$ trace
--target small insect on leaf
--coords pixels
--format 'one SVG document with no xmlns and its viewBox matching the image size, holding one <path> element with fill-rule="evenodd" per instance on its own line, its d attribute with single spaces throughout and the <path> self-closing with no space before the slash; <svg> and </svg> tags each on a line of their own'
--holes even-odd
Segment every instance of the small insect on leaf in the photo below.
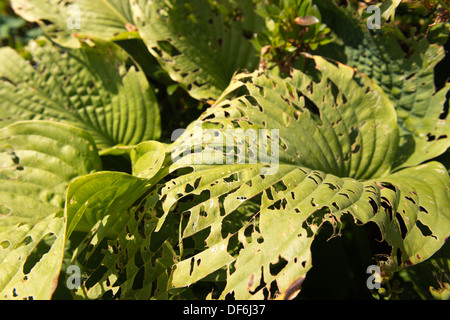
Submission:
<svg viewBox="0 0 450 320">
<path fill-rule="evenodd" d="M 319 22 L 319 20 L 317 17 L 310 15 L 303 17 L 296 17 L 293 22 L 299 25 L 304 26 L 309 26 L 315 24 Z"/>
</svg>

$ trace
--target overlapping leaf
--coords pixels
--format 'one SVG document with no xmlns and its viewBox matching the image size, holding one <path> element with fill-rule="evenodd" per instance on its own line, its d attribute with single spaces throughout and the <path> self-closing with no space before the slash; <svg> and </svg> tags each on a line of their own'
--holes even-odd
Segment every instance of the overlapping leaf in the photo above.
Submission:
<svg viewBox="0 0 450 320">
<path fill-rule="evenodd" d="M 160 132 L 160 121 L 159 108 L 153 91 L 144 74 L 133 67 L 126 71 L 126 56 L 115 44 L 98 42 L 93 48 L 84 43 L 81 49 L 64 50 L 44 40 L 31 43 L 30 50 L 31 57 L 29 63 L 11 48 L 1 48 L 0 53 L 0 117 L 3 121 L 3 125 L 19 120 L 42 119 L 53 119 L 66 122 L 87 130 L 92 133 L 99 147 L 111 147 L 118 144 L 131 145 L 147 140 L 159 138 Z"/>
<path fill-rule="evenodd" d="M 329 13 L 324 15 L 325 22 L 335 32 L 343 46 L 333 44 L 328 47 L 321 48 L 320 53 L 354 67 L 372 79 L 386 92 L 396 109 L 398 116 L 398 121 L 401 131 L 401 141 L 397 160 L 394 166 L 401 167 L 416 165 L 440 155 L 450 147 L 450 126 L 448 122 L 448 115 L 445 111 L 446 96 L 450 88 L 448 84 L 437 93 L 434 83 L 434 69 L 437 64 L 444 56 L 444 49 L 437 45 L 430 45 L 426 38 L 416 41 L 409 41 L 407 45 L 401 43 L 394 34 L 400 31 L 387 26 L 380 30 L 369 30 L 364 22 L 351 16 L 351 13 L 338 7 L 329 1 L 323 1 L 318 4 L 322 12 Z"/>
<path fill-rule="evenodd" d="M 65 192 L 71 180 L 79 176 L 101 169 L 101 163 L 93 139 L 86 131 L 67 125 L 44 121 L 30 121 L 17 123 L 0 129 L 0 152 L 1 162 L 0 175 L 2 182 L 0 192 L 0 295 L 1 299 L 22 299 L 26 298 L 49 299 L 55 289 L 62 262 L 65 242 L 66 220 L 63 212 Z"/>
<path fill-rule="evenodd" d="M 181 84 L 194 98 L 201 99 L 217 98 L 227 86 L 234 72 L 240 69 L 252 70 L 257 66 L 258 56 L 249 39 L 257 28 L 259 22 L 251 1 L 240 2 L 239 10 L 231 10 L 226 12 L 219 6 L 214 7 L 209 0 L 198 0 L 187 2 L 179 0 L 163 1 L 150 1 L 132 0 L 131 3 L 135 22 L 141 36 L 151 52 L 159 61 L 163 67 L 175 81 Z M 222 7 L 234 8 L 231 1 L 221 2 Z"/>
<path fill-rule="evenodd" d="M 153 211 L 157 197 L 153 194 L 145 198 L 158 179 L 157 173 L 164 159 L 164 147 L 160 142 L 143 142 L 131 151 L 134 176 L 117 172 L 100 172 L 78 178 L 69 185 L 66 204 L 67 225 L 67 237 L 75 230 L 88 232 L 85 238 L 72 257 L 72 262 L 80 265 L 85 280 L 75 295 L 93 299 L 109 296 L 116 296 L 121 298 L 150 299 L 152 292 L 159 298 L 167 298 L 168 271 L 174 262 L 176 255 L 169 242 L 163 240 L 159 245 L 150 241 L 158 220 Z M 151 166 L 141 171 L 143 161 Z"/>
<path fill-rule="evenodd" d="M 76 37 L 92 37 L 109 40 L 124 33 L 136 32 L 134 24 L 133 26 L 129 1 L 115 0 L 102 0 L 98 1 L 84 0 L 47 0 L 43 1 L 29 0 L 12 0 L 11 4 L 16 13 L 31 22 L 35 22 L 39 23 L 42 29 L 55 41 L 61 45 L 76 48 L 80 47 L 80 43 Z"/>
<path fill-rule="evenodd" d="M 390 174 L 395 158 L 399 137 L 395 110 L 387 97 L 379 87 L 347 66 L 333 64 L 314 56 L 314 69 L 308 71 L 309 76 L 295 70 L 291 78 L 284 80 L 272 76 L 253 74 L 238 75 L 216 104 L 202 116 L 200 124 L 194 124 L 172 146 L 174 163 L 172 170 L 191 166 L 193 172 L 181 175 L 166 184 L 162 191 L 163 208 L 167 217 L 172 210 L 183 210 L 184 227 L 182 235 L 183 239 L 200 237 L 206 245 L 199 252 L 178 263 L 172 277 L 172 286 L 177 287 L 187 286 L 214 272 L 223 270 L 227 275 L 227 284 L 220 297 L 231 295 L 238 299 L 261 298 L 277 295 L 275 289 L 287 299 L 295 296 L 307 271 L 311 267 L 310 246 L 315 234 L 322 223 L 327 222 L 338 228 L 342 214 L 351 214 L 357 223 L 376 222 L 391 248 L 391 256 L 384 262 L 386 270 L 396 270 L 401 267 L 417 263 L 429 257 L 443 244 L 448 234 L 449 215 L 444 209 L 450 204 L 448 175 L 442 164 L 432 163 Z M 279 147 L 278 162 L 251 161 L 256 153 L 252 146 L 252 134 L 242 138 L 245 143 L 224 137 L 227 129 L 259 132 L 267 141 L 257 139 L 259 145 L 270 145 L 268 157 L 276 155 L 277 146 L 270 143 L 278 138 L 274 130 L 279 129 Z M 238 226 L 233 228 L 226 227 L 232 220 L 239 219 L 238 208 L 245 203 L 255 203 L 257 209 Z M 187 196 L 194 198 L 176 209 L 173 208 Z M 234 142 L 233 148 L 225 149 L 223 141 Z M 164 223 L 164 215 L 158 227 Z"/>
</svg>

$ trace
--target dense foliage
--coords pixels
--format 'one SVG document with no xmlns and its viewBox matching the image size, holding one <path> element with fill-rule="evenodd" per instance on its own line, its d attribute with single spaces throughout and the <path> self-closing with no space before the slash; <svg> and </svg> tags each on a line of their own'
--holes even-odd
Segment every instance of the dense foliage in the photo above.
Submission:
<svg viewBox="0 0 450 320">
<path fill-rule="evenodd" d="M 449 149 L 450 145 L 448 63 L 444 50 L 450 31 L 450 13 L 447 1 L 346 1 L 276 0 L 258 1 L 212 0 L 13 0 L 0 2 L 0 99 L 0 298 L 6 299 L 290 299 L 333 298 L 450 299 L 450 208 Z M 373 274 L 367 271 L 371 265 L 381 272 Z M 382 283 L 374 287 L 370 276 Z"/>
</svg>

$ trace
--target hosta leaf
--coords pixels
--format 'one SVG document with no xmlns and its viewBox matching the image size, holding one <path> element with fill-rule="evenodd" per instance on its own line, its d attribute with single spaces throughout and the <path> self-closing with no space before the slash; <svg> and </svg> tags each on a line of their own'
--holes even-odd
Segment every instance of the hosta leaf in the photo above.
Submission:
<svg viewBox="0 0 450 320">
<path fill-rule="evenodd" d="M 381 30 L 372 32 L 368 29 L 364 22 L 352 17 L 350 13 L 336 6 L 328 1 L 317 3 L 322 12 L 328 12 L 324 16 L 324 20 L 334 31 L 343 45 L 338 47 L 334 44 L 322 48 L 320 52 L 324 55 L 340 61 L 356 68 L 374 81 L 387 93 L 397 112 L 401 135 L 400 147 L 395 167 L 416 165 L 440 155 L 450 147 L 450 127 L 445 109 L 446 95 L 450 87 L 446 86 L 437 93 L 434 83 L 434 69 L 437 64 L 444 56 L 444 51 L 442 47 L 435 45 L 431 45 L 424 39 L 410 43 L 406 51 L 394 35 L 395 30 L 387 27 Z"/>
<path fill-rule="evenodd" d="M 310 247 L 316 233 L 324 222 L 332 223 L 338 235 L 342 214 L 351 214 L 357 223 L 373 222 L 378 225 L 385 240 L 391 247 L 390 256 L 383 261 L 383 267 L 389 271 L 417 263 L 431 256 L 443 243 L 448 234 L 449 217 L 445 209 L 449 204 L 449 179 L 444 167 L 436 162 L 391 174 L 399 133 L 394 108 L 382 90 L 366 78 L 345 65 L 330 63 L 319 57 L 312 57 L 312 68 L 307 68 L 307 75 L 295 70 L 290 78 L 283 80 L 272 75 L 244 74 L 236 76 L 229 88 L 218 101 L 171 146 L 173 162 L 171 170 L 191 167 L 192 172 L 183 173 L 165 184 L 160 193 L 165 213 L 159 223 L 159 229 L 172 210 L 182 212 L 182 241 L 191 238 L 205 245 L 197 247 L 198 253 L 184 256 L 182 261 L 176 264 L 171 283 L 174 287 L 188 286 L 214 272 L 226 272 L 227 283 L 220 297 L 233 296 L 238 299 L 256 299 L 277 296 L 291 298 L 296 295 L 307 272 L 311 266 Z M 240 220 L 239 207 L 246 203 L 254 203 L 257 207 L 238 224 L 233 227 L 233 221 Z M 261 155 L 261 149 L 274 159 L 269 164 Z M 247 133 L 246 137 L 238 137 L 235 132 L 240 129 Z M 260 133 L 256 140 L 250 133 L 252 129 Z M 279 145 L 271 143 L 279 138 Z M 258 151 L 258 161 L 253 161 Z"/>
<path fill-rule="evenodd" d="M 161 143 L 154 141 L 149 141 L 140 144 L 133 149 L 130 156 L 133 163 L 133 173 L 135 176 L 124 173 L 116 172 L 98 172 L 80 177 L 74 180 L 69 186 L 67 193 L 66 206 L 67 224 L 68 224 L 67 233 L 69 235 L 75 230 L 89 231 L 97 223 L 112 213 L 119 215 L 116 222 L 119 224 L 115 227 L 120 231 L 123 226 L 120 220 L 124 218 L 122 214 L 129 208 L 153 186 L 156 181 L 154 176 L 158 173 L 165 156 L 164 151 L 164 147 Z M 144 171 L 141 163 L 145 161 L 148 165 Z M 114 234 L 114 229 L 110 229 L 110 234 Z"/>
<path fill-rule="evenodd" d="M 140 144 L 133 148 L 130 155 L 133 166 L 133 175 L 141 178 L 145 178 L 149 179 L 154 177 L 162 167 L 165 156 L 165 149 L 163 144 L 155 141 L 147 141 Z"/>
<path fill-rule="evenodd" d="M 239 69 L 247 69 L 252 70 L 257 66 L 258 60 L 257 54 L 250 42 L 248 32 L 252 32 L 256 29 L 259 22 L 258 18 L 254 11 L 251 1 L 240 3 L 239 9 L 225 14 L 224 10 L 212 6 L 211 1 L 205 0 L 198 0 L 187 2 L 179 0 L 161 1 L 151 1 L 131 0 L 132 8 L 136 25 L 142 38 L 147 45 L 150 51 L 159 61 L 163 67 L 175 81 L 180 83 L 195 98 L 200 99 L 217 98 L 227 86 L 234 72 Z M 227 1 L 220 4 L 224 7 L 231 7 L 231 2 Z"/>
<path fill-rule="evenodd" d="M 448 240 L 442 248 L 438 251 L 429 259 L 423 263 L 413 267 L 406 269 L 400 273 L 401 276 L 406 283 L 412 283 L 415 293 L 422 299 L 427 299 L 450 300 L 450 243 Z M 400 297 L 407 299 L 416 298 L 407 295 L 412 293 L 409 290 L 404 293 L 405 297 Z"/>
<path fill-rule="evenodd" d="M 55 289 L 63 257 L 65 239 L 66 220 L 63 212 L 65 192 L 70 181 L 77 177 L 102 168 L 101 164 L 93 139 L 86 131 L 67 125 L 45 121 L 30 121 L 17 123 L 0 129 L 0 154 L 1 160 L 0 176 L 2 180 L 0 192 L 0 262 L 0 299 L 21 299 L 26 298 L 49 299 Z"/>
<path fill-rule="evenodd" d="M 64 234 L 65 228 L 65 221 L 61 211 L 44 218 L 33 225 L 25 224 L 19 224 L 11 226 L 10 231 L 0 232 L 0 238 L 2 242 L 0 252 L 2 262 L 0 265 L 0 299 L 50 299 L 56 287 L 63 257 L 65 238 Z"/>
<path fill-rule="evenodd" d="M 149 212 L 137 206 L 123 211 L 118 214 L 105 210 L 106 215 L 104 219 L 99 221 L 88 234 L 74 254 L 72 262 L 80 265 L 84 279 L 75 295 L 90 299 L 113 297 L 123 299 L 130 299 L 147 300 L 151 298 L 167 299 L 168 273 L 176 259 L 176 255 L 169 242 L 165 241 L 158 246 L 152 243 L 152 236 L 157 220 Z M 110 232 L 110 227 L 118 231 L 113 237 L 107 237 Z"/>
<path fill-rule="evenodd" d="M 158 221 L 153 211 L 155 196 L 150 194 L 145 203 L 141 203 L 149 190 L 156 183 L 155 176 L 161 166 L 160 159 L 164 161 L 164 148 L 162 144 L 153 141 L 140 144 L 130 153 L 134 165 L 133 171 L 138 177 L 116 172 L 101 172 L 78 178 L 70 184 L 67 195 L 66 213 L 68 221 L 67 236 L 75 230 L 83 230 L 88 232 L 86 238 L 77 249 L 72 259 L 73 263 L 79 264 L 82 268 L 84 282 L 75 294 L 91 299 L 96 299 L 108 294 L 113 295 L 120 294 L 120 298 L 149 299 L 153 291 L 156 298 L 167 298 L 168 271 L 176 259 L 176 255 L 169 242 L 164 241 L 158 245 L 149 241 Z M 152 165 L 149 170 L 140 171 L 142 160 Z M 126 281 L 117 281 L 126 274 Z"/>
<path fill-rule="evenodd" d="M 19 120 L 42 119 L 53 119 L 70 123 L 91 132 L 100 147 L 110 147 L 118 144 L 131 145 L 147 140 L 156 139 L 160 136 L 160 123 L 159 108 L 153 91 L 143 73 L 132 67 L 127 71 L 125 67 L 127 57 L 115 44 L 98 42 L 94 48 L 86 44 L 80 49 L 65 50 L 57 47 L 45 40 L 40 40 L 30 45 L 31 64 L 10 48 L 0 48 L 0 117 L 6 124 Z"/>
<path fill-rule="evenodd" d="M 448 227 L 450 220 L 450 215 L 447 209 L 450 202 L 450 180 L 444 166 L 437 162 L 431 162 L 426 164 L 402 170 L 381 179 L 374 179 L 379 189 L 379 197 L 375 198 L 374 210 L 378 208 L 379 216 L 372 219 L 376 222 L 384 219 L 381 230 L 387 242 L 392 245 L 392 255 L 396 255 L 394 260 L 397 265 L 405 267 L 417 264 L 431 257 L 444 243 L 450 234 Z M 370 201 L 372 206 L 374 202 Z"/>
<path fill-rule="evenodd" d="M 101 0 L 97 1 L 85 0 L 66 0 L 62 1 L 56 0 L 12 0 L 11 4 L 16 13 L 28 21 L 39 23 L 41 27 L 53 40 L 62 45 L 72 47 L 80 47 L 80 43 L 75 36 L 85 36 L 98 38 L 109 40 L 123 33 L 130 35 L 130 32 L 136 31 L 132 19 L 129 1 L 117 0 Z"/>
<path fill-rule="evenodd" d="M 80 177 L 72 182 L 69 187 L 67 193 L 67 204 L 66 208 L 67 222 L 68 225 L 67 232 L 69 236 L 74 229 L 86 231 L 90 230 L 97 222 L 102 220 L 110 211 L 115 212 L 119 216 L 115 222 L 119 225 L 115 226 L 120 229 L 123 223 L 121 213 L 126 211 L 138 198 L 144 194 L 147 189 L 145 180 L 134 177 L 124 173 L 114 172 L 99 172 L 93 174 Z M 115 234 L 115 229 L 109 229 L 111 234 Z"/>
</svg>

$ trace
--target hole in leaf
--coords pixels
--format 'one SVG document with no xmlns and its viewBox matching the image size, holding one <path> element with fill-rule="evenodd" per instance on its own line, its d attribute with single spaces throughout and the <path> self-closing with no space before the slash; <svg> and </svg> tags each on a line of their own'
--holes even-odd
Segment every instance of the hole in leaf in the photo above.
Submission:
<svg viewBox="0 0 450 320">
<path fill-rule="evenodd" d="M 345 197 L 348 199 L 350 199 L 349 195 L 345 193 L 339 193 L 337 194 Z"/>
<path fill-rule="evenodd" d="M 266 286 L 266 282 L 265 284 L 264 279 L 263 267 L 261 267 L 261 279 L 259 285 L 254 289 L 256 290 L 250 291 L 249 290 L 250 294 L 252 294 L 253 295 L 260 290 Z"/>
<path fill-rule="evenodd" d="M 398 212 L 396 212 L 396 218 L 399 224 L 402 239 L 405 239 L 407 232 L 407 228 L 405 223 L 400 213 Z"/>
<path fill-rule="evenodd" d="M 33 240 L 31 236 L 27 236 L 17 245 L 16 245 L 15 249 L 16 249 L 22 246 L 25 246 L 32 242 Z"/>
<path fill-rule="evenodd" d="M 337 190 L 338 188 L 335 184 L 329 183 L 324 183 L 332 190 Z"/>
<path fill-rule="evenodd" d="M 193 272 L 195 263 L 195 259 L 196 258 L 192 257 L 190 263 L 190 270 L 189 275 L 191 276 Z"/>
<path fill-rule="evenodd" d="M 193 186 L 189 184 L 186 184 L 185 189 L 185 193 L 189 193 L 195 190 Z"/>
<path fill-rule="evenodd" d="M 270 200 L 274 200 L 274 198 L 271 191 L 271 188 L 268 188 L 264 191 L 266 191 L 267 198 Z"/>
<path fill-rule="evenodd" d="M 144 263 L 144 261 L 140 250 L 137 250 L 134 256 L 134 262 L 136 266 L 142 266 Z"/>
<path fill-rule="evenodd" d="M 239 178 L 237 173 L 234 173 L 229 176 L 224 178 L 223 178 L 225 182 L 229 183 L 237 181 L 239 181 Z"/>
<path fill-rule="evenodd" d="M 361 147 L 358 143 L 357 145 L 353 145 L 352 148 L 352 153 L 358 153 Z"/>
<path fill-rule="evenodd" d="M 100 265 L 90 276 L 86 281 L 85 285 L 87 290 L 91 288 L 100 281 L 103 277 L 108 271 L 109 270 L 106 266 L 102 265 Z"/>
<path fill-rule="evenodd" d="M 287 187 L 285 183 L 281 180 L 277 182 L 273 185 L 273 189 L 277 192 L 283 191 L 287 190 Z"/>
<path fill-rule="evenodd" d="M 270 263 L 269 266 L 269 270 L 271 275 L 274 276 L 276 276 L 287 264 L 289 262 L 282 257 L 280 256 L 279 255 L 278 260 L 275 264 Z"/>
<path fill-rule="evenodd" d="M 254 226 L 253 225 L 249 225 L 246 229 L 245 227 L 244 234 L 247 238 L 250 238 L 252 233 L 253 233 L 254 229 Z"/>
<path fill-rule="evenodd" d="M 313 118 L 318 124 L 318 125 L 322 125 L 322 121 L 320 117 L 321 117 L 320 111 L 316 104 L 306 96 L 303 96 L 303 97 L 305 101 L 305 108 L 309 110 Z"/>
<path fill-rule="evenodd" d="M 376 214 L 378 211 L 378 206 L 374 199 L 373 198 L 369 198 L 369 202 L 372 207 L 373 214 Z"/>
<path fill-rule="evenodd" d="M 450 91 L 448 91 L 446 95 L 446 101 L 445 101 L 443 110 L 439 117 L 439 119 L 443 120 L 447 118 L 449 110 L 450 98 Z"/>
<path fill-rule="evenodd" d="M 426 214 L 430 213 L 422 206 L 419 206 L 419 210 L 420 212 L 424 212 Z"/>
<path fill-rule="evenodd" d="M 389 215 L 389 220 L 392 221 L 393 215 L 392 207 L 388 201 L 385 197 L 382 197 L 383 201 L 382 200 L 381 205 L 386 213 L 387 214 Z"/>
<path fill-rule="evenodd" d="M 165 52 L 171 56 L 173 57 L 177 56 L 181 54 L 181 52 L 174 47 L 169 41 L 165 40 L 159 40 L 161 41 L 157 41 L 158 46 Z"/>
<path fill-rule="evenodd" d="M 14 163 L 14 164 L 18 165 L 20 161 L 20 159 L 18 157 L 15 152 L 10 152 L 10 155 L 11 159 Z"/>
<path fill-rule="evenodd" d="M 51 247 L 53 243 L 56 239 L 56 237 L 53 233 L 49 233 L 43 237 L 28 256 L 23 266 L 23 270 L 24 274 L 28 274 L 31 270 L 41 259 L 45 254 L 49 252 Z"/>
<path fill-rule="evenodd" d="M 416 204 L 416 203 L 411 197 L 405 196 L 405 198 L 414 204 Z"/>
<path fill-rule="evenodd" d="M 335 209 L 340 210 L 340 208 L 336 202 L 333 202 L 332 204 Z"/>
<path fill-rule="evenodd" d="M 383 188 L 387 188 L 395 192 L 397 192 L 396 187 L 390 183 L 382 182 L 384 183 L 380 183 L 381 187 Z"/>
<path fill-rule="evenodd" d="M 308 176 L 308 178 L 312 180 L 318 185 L 319 184 L 317 180 L 313 177 L 312 176 Z"/>
<path fill-rule="evenodd" d="M 419 220 L 416 221 L 416 226 L 418 227 L 421 232 L 423 236 L 427 237 L 431 236 L 436 239 L 436 236 L 434 236 L 430 228 L 424 224 Z"/>
</svg>

